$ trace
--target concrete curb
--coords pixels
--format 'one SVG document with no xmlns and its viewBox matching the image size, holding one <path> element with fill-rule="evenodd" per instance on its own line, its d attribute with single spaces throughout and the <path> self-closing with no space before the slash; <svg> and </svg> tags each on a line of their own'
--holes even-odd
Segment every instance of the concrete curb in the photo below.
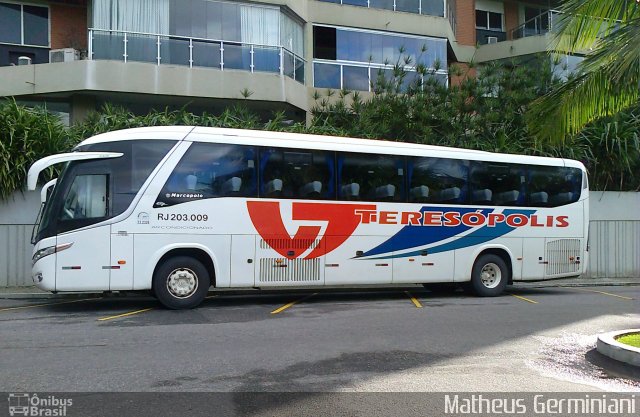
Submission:
<svg viewBox="0 0 640 417">
<path fill-rule="evenodd" d="M 640 348 L 638 348 L 621 343 L 616 340 L 617 338 L 626 334 L 640 332 L 640 329 L 627 329 L 598 335 L 597 345 L 596 347 L 598 352 L 612 359 L 632 365 L 640 367 Z"/>
<path fill-rule="evenodd" d="M 582 280 L 559 280 L 528 282 L 517 282 L 512 286 L 522 288 L 576 287 L 628 286 L 640 286 L 640 279 L 634 277 L 633 279 L 599 280 L 586 279 Z M 0 299 L 56 299 L 98 297 L 105 297 L 104 292 L 69 292 L 53 294 L 49 292 L 41 291 L 34 287 L 12 287 L 8 288 L 0 288 Z M 380 291 L 398 289 L 404 290 L 412 287 L 423 288 L 420 284 L 413 285 L 407 284 L 394 284 L 384 286 L 372 285 L 323 287 L 322 291 L 355 291 L 362 290 Z M 299 289 L 293 288 L 270 288 L 261 290 L 253 289 L 218 289 L 213 292 L 229 295 L 237 295 L 264 292 L 276 292 L 284 294 L 288 292 L 297 293 L 301 291 L 318 291 L 314 288 Z M 105 296 L 120 297 L 127 295 L 139 296 L 142 292 L 121 292 L 109 293 Z"/>
</svg>

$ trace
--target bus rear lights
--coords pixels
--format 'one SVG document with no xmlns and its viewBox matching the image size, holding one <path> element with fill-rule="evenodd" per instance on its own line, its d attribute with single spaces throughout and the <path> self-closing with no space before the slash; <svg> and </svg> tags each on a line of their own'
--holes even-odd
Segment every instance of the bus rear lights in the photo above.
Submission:
<svg viewBox="0 0 640 417">
<path fill-rule="evenodd" d="M 74 244 L 72 243 L 59 244 L 61 245 L 52 246 L 38 250 L 32 257 L 32 266 L 39 260 L 47 256 L 55 253 L 60 252 L 69 248 Z"/>
</svg>

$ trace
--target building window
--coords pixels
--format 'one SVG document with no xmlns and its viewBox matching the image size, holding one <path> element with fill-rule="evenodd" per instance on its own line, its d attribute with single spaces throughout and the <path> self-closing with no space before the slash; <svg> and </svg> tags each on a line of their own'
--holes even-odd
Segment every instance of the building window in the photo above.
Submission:
<svg viewBox="0 0 640 417">
<path fill-rule="evenodd" d="M 325 2 L 370 8 L 379 9 L 383 9 L 404 12 L 418 14 L 444 17 L 445 4 L 443 0 L 318 0 Z"/>
<path fill-rule="evenodd" d="M 481 29 L 497 31 L 503 31 L 503 14 L 499 13 L 486 11 L 482 10 L 476 10 L 476 29 Z"/>
<path fill-rule="evenodd" d="M 446 39 L 393 34 L 385 32 L 360 30 L 325 26 L 313 26 L 314 87 L 368 91 L 380 76 L 391 77 L 393 66 L 397 64 L 403 66 L 407 72 L 402 88 L 407 88 L 412 81 L 416 81 L 416 65 L 420 64 L 425 66 L 435 80 L 446 85 L 447 77 Z"/>
<path fill-rule="evenodd" d="M 0 2 L 0 43 L 7 43 L 21 45 L 49 47 L 49 9 L 47 7 Z"/>
</svg>

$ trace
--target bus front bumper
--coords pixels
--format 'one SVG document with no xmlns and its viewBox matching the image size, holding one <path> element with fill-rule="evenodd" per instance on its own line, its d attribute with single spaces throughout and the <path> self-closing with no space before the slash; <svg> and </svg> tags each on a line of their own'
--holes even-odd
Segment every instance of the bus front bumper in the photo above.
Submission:
<svg viewBox="0 0 640 417">
<path fill-rule="evenodd" d="M 32 268 L 32 278 L 34 285 L 40 289 L 47 291 L 55 291 L 55 273 L 56 257 L 54 253 L 52 255 L 44 257 L 36 261 Z"/>
</svg>

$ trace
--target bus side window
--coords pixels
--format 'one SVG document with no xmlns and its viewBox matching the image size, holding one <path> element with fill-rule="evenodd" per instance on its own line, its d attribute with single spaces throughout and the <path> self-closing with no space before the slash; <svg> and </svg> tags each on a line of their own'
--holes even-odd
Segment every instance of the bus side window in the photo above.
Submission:
<svg viewBox="0 0 640 417">
<path fill-rule="evenodd" d="M 333 184 L 334 158 L 332 152 L 313 150 L 270 148 L 261 149 L 260 166 L 261 180 L 260 195 L 267 198 L 321 199 L 334 199 L 335 191 Z"/>
<path fill-rule="evenodd" d="M 404 170 L 404 158 L 399 156 L 393 156 L 369 154 L 360 154 L 344 153 L 338 155 L 338 199 L 343 200 L 388 201 L 404 201 Z"/>
<path fill-rule="evenodd" d="M 569 204 L 577 201 L 580 196 L 582 181 L 582 174 L 581 170 L 574 168 L 543 166 L 529 166 L 528 196 L 528 202 L 530 206 L 554 207 Z"/>
<path fill-rule="evenodd" d="M 409 202 L 423 202 L 453 204 L 465 204 L 467 199 L 467 184 L 468 162 L 463 160 L 445 159 L 423 157 L 425 158 L 411 158 L 408 165 L 409 179 Z"/>
<path fill-rule="evenodd" d="M 472 161 L 471 166 L 470 184 L 471 190 L 471 202 L 474 204 L 480 204 L 506 206 L 512 206 L 520 204 L 523 200 L 524 194 L 524 167 L 519 165 L 489 162 Z"/>
<path fill-rule="evenodd" d="M 365 180 L 364 172 L 367 168 L 363 159 L 353 154 L 348 154 L 342 153 L 338 155 L 337 162 L 338 184 L 337 194 L 339 200 L 345 200 L 349 201 L 356 200 L 362 200 L 363 184 Z"/>
<path fill-rule="evenodd" d="M 204 143 L 193 143 L 174 169 L 164 186 L 160 196 L 169 195 L 168 199 L 165 203 L 175 204 L 188 201 L 195 197 L 171 197 L 171 193 L 182 194 L 195 194 L 203 198 L 238 196 L 252 196 L 256 195 L 255 178 L 255 149 L 250 146 Z"/>
<path fill-rule="evenodd" d="M 297 197 L 303 199 L 335 199 L 334 177 L 333 173 L 334 169 L 334 158 L 332 152 L 320 151 L 315 150 L 309 152 L 309 156 L 306 163 L 299 164 L 298 169 L 299 173 L 294 173 L 295 182 L 295 186 L 297 193 Z"/>
</svg>

